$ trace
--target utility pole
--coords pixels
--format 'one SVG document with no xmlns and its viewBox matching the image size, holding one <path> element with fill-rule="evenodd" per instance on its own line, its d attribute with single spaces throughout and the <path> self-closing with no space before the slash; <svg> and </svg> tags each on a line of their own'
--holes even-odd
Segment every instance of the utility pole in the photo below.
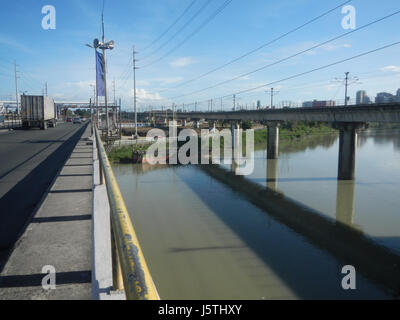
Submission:
<svg viewBox="0 0 400 320">
<path fill-rule="evenodd" d="M 223 98 L 221 98 L 220 101 L 221 113 L 223 110 Z"/>
<path fill-rule="evenodd" d="M 345 80 L 345 108 L 348 104 L 348 84 L 349 76 L 349 72 L 346 72 L 345 75 L 346 75 Z"/>
<path fill-rule="evenodd" d="M 348 93 L 348 88 L 351 84 L 360 83 L 359 80 L 359 78 L 355 76 L 356 77 L 349 77 L 350 72 L 345 72 L 345 76 L 344 80 L 342 79 L 335 78 L 335 82 L 337 82 L 345 85 L 345 99 L 344 106 L 347 107 L 348 105 L 349 100 Z"/>
<path fill-rule="evenodd" d="M 47 82 L 45 82 L 45 95 L 47 98 L 48 94 L 48 89 Z"/>
<path fill-rule="evenodd" d="M 233 111 L 237 110 L 236 109 L 236 96 L 234 93 L 233 98 Z"/>
<path fill-rule="evenodd" d="M 274 89 L 275 88 L 271 88 L 271 110 L 273 107 L 273 103 L 274 91 L 273 93 Z"/>
<path fill-rule="evenodd" d="M 197 102 L 195 102 L 195 112 L 197 112 Z"/>
<path fill-rule="evenodd" d="M 213 112 L 213 99 L 211 99 L 210 102 L 211 112 Z"/>
<path fill-rule="evenodd" d="M 116 103 L 116 98 L 115 91 L 116 93 L 115 84 L 115 78 L 113 81 L 113 99 L 114 103 L 113 103 L 115 107 Z"/>
<path fill-rule="evenodd" d="M 109 134 L 109 118 L 107 92 L 107 86 L 106 75 L 107 71 L 106 66 L 106 51 L 104 45 L 102 49 L 103 56 L 103 60 L 104 78 L 104 88 L 105 102 L 106 116 L 106 120 L 107 138 Z M 103 44 L 105 43 L 104 26 L 104 13 L 102 13 L 102 40 Z"/>
<path fill-rule="evenodd" d="M 96 108 L 94 111 L 93 108 L 97 107 L 95 106 L 96 102 L 96 85 L 92 85 L 92 84 L 89 86 L 93 88 L 93 93 L 94 93 L 93 97 L 93 101 L 91 103 L 92 106 L 91 111 L 91 118 L 92 126 L 93 128 L 94 116 L 95 111 L 96 113 Z M 96 126 L 97 128 L 97 125 Z"/>
<path fill-rule="evenodd" d="M 137 70 L 136 64 L 137 60 L 136 60 L 135 56 L 137 52 L 135 50 L 135 46 L 133 46 L 133 67 L 134 85 L 134 104 L 135 122 L 135 137 L 137 140 L 138 136 L 137 117 L 137 104 L 136 87 L 136 68 Z"/>
<path fill-rule="evenodd" d="M 19 114 L 19 106 L 18 89 L 18 82 L 17 78 L 18 80 L 17 71 L 17 65 L 15 60 L 14 59 L 14 64 L 15 80 L 16 97 L 17 110 L 17 114 Z"/>
<path fill-rule="evenodd" d="M 271 109 L 274 107 L 273 102 L 274 99 L 273 99 L 275 95 L 276 95 L 280 92 L 278 91 L 274 91 L 274 88 L 271 88 L 270 94 L 271 96 Z"/>
<path fill-rule="evenodd" d="M 122 132 L 122 109 L 121 98 L 119 98 L 119 137 L 121 140 Z"/>
</svg>

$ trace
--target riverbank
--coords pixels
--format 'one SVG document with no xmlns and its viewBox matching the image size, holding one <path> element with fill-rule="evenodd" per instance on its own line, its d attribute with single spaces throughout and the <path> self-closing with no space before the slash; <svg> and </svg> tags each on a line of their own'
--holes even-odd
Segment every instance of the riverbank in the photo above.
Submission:
<svg viewBox="0 0 400 320">
<path fill-rule="evenodd" d="M 310 123 L 306 124 L 301 122 L 297 123 L 288 122 L 281 125 L 279 137 L 281 142 L 289 142 L 294 140 L 312 136 L 317 135 L 337 134 L 337 130 L 331 128 L 323 123 Z M 254 130 L 254 143 L 256 146 L 261 144 L 265 145 L 267 138 L 267 129 Z M 243 144 L 245 144 L 247 134 L 243 133 Z"/>
<path fill-rule="evenodd" d="M 140 145 L 132 145 L 117 147 L 113 148 L 108 154 L 109 160 L 113 163 L 132 163 L 133 161 L 133 154 L 134 152 L 138 154 L 145 154 L 146 150 L 148 149 L 149 145 L 142 145 L 138 144 Z"/>
<path fill-rule="evenodd" d="M 298 140 L 299 142 L 306 138 L 324 135 L 336 135 L 337 131 L 322 123 L 295 123 L 290 122 L 282 124 L 280 131 L 280 142 L 282 147 L 292 144 L 293 141 Z M 133 163 L 133 154 L 140 155 L 144 155 L 149 146 L 150 145 L 142 145 L 132 145 L 113 148 L 108 155 L 111 162 L 118 163 Z M 259 129 L 254 131 L 254 138 L 255 150 L 258 147 L 265 146 L 267 139 L 267 128 Z M 243 148 L 246 143 L 246 134 L 243 132 Z M 224 142 L 222 138 L 220 141 L 222 148 Z M 212 143 L 210 139 L 210 146 Z"/>
</svg>

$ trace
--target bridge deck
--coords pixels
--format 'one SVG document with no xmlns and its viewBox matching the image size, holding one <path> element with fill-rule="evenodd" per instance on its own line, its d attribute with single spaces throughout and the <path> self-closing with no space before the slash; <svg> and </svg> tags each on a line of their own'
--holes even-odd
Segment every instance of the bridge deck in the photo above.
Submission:
<svg viewBox="0 0 400 320">
<path fill-rule="evenodd" d="M 309 121 L 332 122 L 359 122 L 363 123 L 367 122 L 396 123 L 400 122 L 400 103 L 391 103 L 389 104 L 378 104 L 349 106 L 347 107 L 341 106 L 321 108 L 293 108 L 279 109 L 257 110 L 246 110 L 223 112 L 198 112 L 176 113 L 176 119 L 189 120 L 199 120 L 201 119 L 219 121 L 223 120 L 238 121 Z M 160 118 L 169 117 L 171 120 L 173 116 L 172 112 L 164 112 L 156 111 L 149 113 L 143 113 L 139 114 L 139 119 L 148 116 L 154 116 Z"/>
<path fill-rule="evenodd" d="M 16 246 L 0 276 L 0 299 L 91 299 L 91 222 L 92 200 L 92 147 L 89 143 L 90 127 L 87 127 L 80 140 L 62 169 L 55 179 L 34 217 Z M 44 290 L 41 285 L 43 277 L 42 268 L 47 265 L 55 266 L 57 290 Z"/>
</svg>

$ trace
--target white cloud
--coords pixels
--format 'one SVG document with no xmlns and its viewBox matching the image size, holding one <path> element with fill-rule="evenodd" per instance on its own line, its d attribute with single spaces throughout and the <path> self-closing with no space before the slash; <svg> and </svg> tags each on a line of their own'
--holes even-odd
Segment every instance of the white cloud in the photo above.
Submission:
<svg viewBox="0 0 400 320">
<path fill-rule="evenodd" d="M 194 59 L 190 57 L 182 57 L 170 62 L 170 66 L 174 67 L 175 68 L 180 68 L 185 67 L 194 63 L 195 63 Z"/>
<path fill-rule="evenodd" d="M 163 100 L 159 93 L 152 93 L 144 89 L 137 88 L 136 90 L 137 94 L 137 98 L 143 100 L 149 100 L 156 101 Z M 133 88 L 130 93 L 130 96 L 134 97 L 134 93 Z"/>
<path fill-rule="evenodd" d="M 343 43 L 345 44 L 327 44 L 322 46 L 321 48 L 326 51 L 332 51 L 337 50 L 343 48 L 351 48 L 351 44 L 347 43 Z"/>
<path fill-rule="evenodd" d="M 184 80 L 184 78 L 182 77 L 167 77 L 163 78 L 156 78 L 140 80 L 138 82 L 139 85 L 144 86 L 148 86 L 152 84 L 153 83 L 157 83 L 157 85 L 168 85 L 175 84 Z"/>
<path fill-rule="evenodd" d="M 81 89 L 89 90 L 91 85 L 95 85 L 95 81 L 87 80 L 89 81 L 83 81 L 71 82 L 67 82 L 66 85 L 68 86 L 75 87 Z"/>
<path fill-rule="evenodd" d="M 3 45 L 7 47 L 11 47 L 17 50 L 28 53 L 33 53 L 33 52 L 30 48 L 19 42 L 9 37 L 4 34 L 0 34 L 0 45 Z"/>
<path fill-rule="evenodd" d="M 396 66 L 392 65 L 391 66 L 387 66 L 382 68 L 381 70 L 385 72 L 391 72 L 400 73 L 400 66 Z"/>
</svg>

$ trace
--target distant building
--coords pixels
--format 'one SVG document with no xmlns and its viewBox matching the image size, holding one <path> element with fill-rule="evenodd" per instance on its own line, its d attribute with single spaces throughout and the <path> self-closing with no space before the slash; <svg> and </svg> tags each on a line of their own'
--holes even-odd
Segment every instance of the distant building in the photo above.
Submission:
<svg viewBox="0 0 400 320">
<path fill-rule="evenodd" d="M 302 103 L 302 107 L 307 108 L 311 108 L 313 105 L 313 101 L 307 101 Z"/>
<path fill-rule="evenodd" d="M 395 102 L 397 97 L 392 94 L 385 92 L 380 92 L 382 93 L 378 93 L 375 99 L 375 103 L 388 103 Z"/>
<path fill-rule="evenodd" d="M 317 100 L 315 100 L 311 101 L 303 102 L 302 107 L 311 107 L 315 108 L 328 107 L 334 107 L 335 105 L 335 101 L 329 100 L 325 100 L 321 101 Z"/>
<path fill-rule="evenodd" d="M 396 95 L 396 102 L 400 102 L 400 89 L 398 89 Z"/>
<path fill-rule="evenodd" d="M 356 92 L 356 103 L 357 105 L 362 104 L 370 104 L 371 102 L 370 98 L 369 97 L 366 93 L 367 92 L 363 90 Z"/>
</svg>

